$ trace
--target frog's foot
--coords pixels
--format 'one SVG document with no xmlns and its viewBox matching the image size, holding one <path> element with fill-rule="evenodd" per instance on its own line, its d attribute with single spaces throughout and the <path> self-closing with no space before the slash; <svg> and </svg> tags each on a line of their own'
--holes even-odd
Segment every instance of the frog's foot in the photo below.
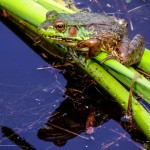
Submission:
<svg viewBox="0 0 150 150">
<path fill-rule="evenodd" d="M 82 55 L 77 54 L 75 50 L 69 47 L 67 47 L 67 53 L 68 55 L 68 52 L 72 59 L 73 57 L 73 60 L 78 60 L 79 63 L 84 66 L 87 67 L 86 61 L 85 62 L 86 59 L 85 57 L 85 60 L 84 60 Z M 66 57 L 69 58 L 69 57 L 70 56 Z M 85 51 L 84 53 L 86 53 Z"/>
<path fill-rule="evenodd" d="M 69 53 L 72 58 L 78 58 L 78 56 L 74 49 L 73 49 L 69 47 L 67 47 L 67 53 Z"/>
<path fill-rule="evenodd" d="M 138 73 L 137 75 L 136 75 L 133 77 L 131 85 L 130 90 L 128 101 L 128 107 L 125 115 L 122 119 L 122 121 L 130 124 L 130 128 L 131 127 L 133 126 L 133 122 L 132 107 L 132 98 L 135 82 L 136 80 L 141 77 Z"/>
<path fill-rule="evenodd" d="M 78 58 L 78 56 L 75 51 L 75 50 L 69 47 L 67 47 L 67 51 L 64 55 L 62 62 L 65 64 L 74 64 L 76 59 Z"/>
<path fill-rule="evenodd" d="M 86 67 L 87 67 L 87 61 L 86 56 L 84 59 L 83 55 L 79 55 L 78 60 L 80 63 L 81 64 Z"/>
<path fill-rule="evenodd" d="M 138 63 L 141 59 L 143 55 L 144 49 L 145 48 L 144 37 L 142 35 L 138 34 L 133 38 L 134 39 L 130 42 L 128 38 L 129 37 L 124 37 L 121 43 L 121 60 L 120 60 L 122 64 L 127 65 L 132 65 Z"/>
</svg>

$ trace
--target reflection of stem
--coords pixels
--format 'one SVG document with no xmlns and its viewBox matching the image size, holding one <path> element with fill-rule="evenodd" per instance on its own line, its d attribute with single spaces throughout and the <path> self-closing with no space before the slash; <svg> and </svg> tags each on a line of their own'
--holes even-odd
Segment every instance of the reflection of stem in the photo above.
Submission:
<svg viewBox="0 0 150 150">
<path fill-rule="evenodd" d="M 72 134 L 82 138 L 82 139 L 89 140 L 89 138 L 83 136 L 76 133 L 63 128 L 53 124 L 49 124 L 52 126 L 59 129 Z"/>
<path fill-rule="evenodd" d="M 17 134 L 10 128 L 5 126 L 1 126 L 1 131 L 2 129 L 3 136 L 5 136 L 10 140 L 20 147 L 24 150 L 36 150 L 33 146 L 26 141 Z"/>
</svg>

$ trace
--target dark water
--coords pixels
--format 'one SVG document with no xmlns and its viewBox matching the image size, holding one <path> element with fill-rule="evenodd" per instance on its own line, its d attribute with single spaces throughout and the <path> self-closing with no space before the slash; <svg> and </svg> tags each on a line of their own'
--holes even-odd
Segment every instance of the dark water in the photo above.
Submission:
<svg viewBox="0 0 150 150">
<path fill-rule="evenodd" d="M 55 150 L 59 149 L 64 150 L 102 150 L 106 149 L 111 150 L 130 150 L 132 149 L 137 150 L 142 149 L 142 145 L 136 138 L 140 140 L 140 136 L 137 136 L 132 140 L 130 135 L 122 128 L 118 122 L 118 118 L 122 115 L 121 112 L 117 112 L 117 116 L 115 115 L 117 106 L 112 107 L 113 102 L 107 101 L 107 98 L 103 97 L 98 90 L 92 88 L 80 93 L 81 89 L 88 85 L 82 81 L 83 77 L 77 77 L 80 81 L 75 79 L 72 73 L 65 74 L 62 70 L 52 68 L 44 70 L 38 70 L 37 68 L 44 66 L 48 66 L 48 63 L 37 54 L 23 41 L 1 22 L 0 23 L 0 92 L 0 123 L 1 127 L 0 134 L 0 150 L 34 149 L 41 150 Z M 75 1 L 76 5 L 81 8 L 85 8 L 90 7 L 91 10 L 95 12 L 104 12 L 113 14 L 118 17 L 126 18 L 129 23 L 129 32 L 131 37 L 138 33 L 144 34 L 146 41 L 146 47 L 150 49 L 150 27 L 149 29 L 150 21 L 150 4 L 149 0 L 145 1 L 139 0 L 128 2 L 121 0 L 104 1 L 100 0 L 92 0 L 90 1 L 79 1 Z M 88 117 L 93 111 L 97 113 L 94 133 L 89 135 L 85 134 L 85 123 Z M 106 104 L 100 102 L 106 99 Z M 109 111 L 110 107 L 109 105 L 111 105 L 112 112 Z M 82 86 L 78 87 L 78 81 Z M 45 130 L 45 123 L 47 127 Z"/>
</svg>

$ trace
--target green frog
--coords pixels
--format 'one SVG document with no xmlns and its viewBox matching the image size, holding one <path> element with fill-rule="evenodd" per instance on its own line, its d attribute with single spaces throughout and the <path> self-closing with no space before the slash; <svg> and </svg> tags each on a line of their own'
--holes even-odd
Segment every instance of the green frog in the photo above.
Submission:
<svg viewBox="0 0 150 150">
<path fill-rule="evenodd" d="M 59 13 L 53 10 L 54 11 L 49 11 L 46 15 L 46 19 L 38 28 L 39 33 L 44 36 L 51 39 L 55 40 L 60 43 L 76 51 L 82 51 L 87 54 L 85 59 L 94 57 L 98 55 L 102 50 L 108 54 L 108 58 L 112 58 L 116 59 L 125 65 L 132 65 L 139 62 L 143 54 L 144 50 L 144 37 L 138 33 L 131 41 L 128 37 L 127 27 L 127 23 L 124 19 L 120 19 L 113 16 L 109 16 L 104 14 L 85 12 L 79 12 L 71 14 Z"/>
</svg>

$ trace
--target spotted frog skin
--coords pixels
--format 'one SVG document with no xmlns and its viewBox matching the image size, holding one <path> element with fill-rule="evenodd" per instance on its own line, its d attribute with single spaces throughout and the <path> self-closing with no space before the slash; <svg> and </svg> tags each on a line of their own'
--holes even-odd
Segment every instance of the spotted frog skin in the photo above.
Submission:
<svg viewBox="0 0 150 150">
<path fill-rule="evenodd" d="M 72 14 L 58 13 L 55 11 L 49 11 L 46 15 L 46 19 L 38 28 L 39 33 L 48 38 L 55 40 L 60 43 L 69 47 L 74 50 L 83 51 L 86 53 L 86 59 L 94 57 L 98 55 L 102 50 L 108 54 L 108 58 L 112 58 L 116 59 L 125 65 L 132 65 L 140 61 L 144 51 L 144 37 L 138 33 L 132 40 L 129 40 L 127 31 L 126 27 L 128 23 L 123 19 L 118 18 L 97 13 L 81 12 L 76 13 Z"/>
</svg>

